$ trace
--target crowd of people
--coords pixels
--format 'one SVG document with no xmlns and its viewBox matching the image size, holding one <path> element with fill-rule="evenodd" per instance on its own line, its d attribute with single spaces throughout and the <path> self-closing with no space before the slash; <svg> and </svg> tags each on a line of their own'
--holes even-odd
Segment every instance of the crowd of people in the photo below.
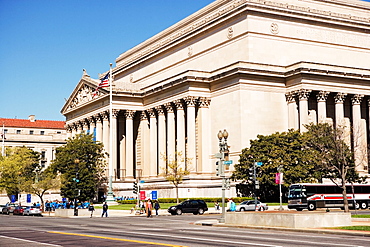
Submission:
<svg viewBox="0 0 370 247">
<path fill-rule="evenodd" d="M 128 197 L 130 196 L 125 196 L 123 197 L 122 195 L 121 197 L 117 197 L 113 198 L 117 201 L 124 200 L 137 200 L 137 197 L 132 197 L 134 196 Z"/>
<path fill-rule="evenodd" d="M 45 205 L 45 211 L 52 212 L 50 211 L 55 211 L 55 209 L 73 209 L 77 206 L 78 209 L 88 209 L 90 205 L 90 204 L 88 201 L 80 202 L 78 199 L 75 204 L 74 201 L 60 201 L 56 200 L 52 201 L 47 200 L 44 205 Z"/>
</svg>

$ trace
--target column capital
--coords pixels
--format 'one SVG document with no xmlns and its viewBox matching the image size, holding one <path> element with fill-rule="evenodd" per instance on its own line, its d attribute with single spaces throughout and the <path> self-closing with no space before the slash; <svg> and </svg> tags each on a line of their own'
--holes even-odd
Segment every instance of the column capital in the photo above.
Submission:
<svg viewBox="0 0 370 247">
<path fill-rule="evenodd" d="M 285 93 L 286 100 L 288 103 L 292 103 L 296 101 L 297 92 L 296 91 L 293 91 Z"/>
<path fill-rule="evenodd" d="M 174 111 L 173 104 L 171 102 L 167 102 L 169 103 L 166 103 L 163 105 L 167 112 L 169 113 L 173 113 Z"/>
<path fill-rule="evenodd" d="M 121 111 L 121 110 L 116 109 L 112 109 L 112 114 L 113 118 L 117 118 L 119 115 Z"/>
<path fill-rule="evenodd" d="M 364 97 L 364 95 L 356 94 L 352 96 L 351 101 L 352 101 L 352 105 L 357 105 L 361 104 L 362 101 Z"/>
<path fill-rule="evenodd" d="M 176 100 L 173 102 L 175 105 L 177 109 L 184 109 L 184 104 L 182 103 L 184 103 L 182 99 L 177 99 L 179 100 Z"/>
<path fill-rule="evenodd" d="M 297 93 L 300 101 L 301 100 L 308 100 L 309 97 L 311 92 L 313 91 L 311 90 L 305 89 L 301 89 L 297 91 Z"/>
<path fill-rule="evenodd" d="M 105 111 L 101 113 L 100 114 L 101 118 L 104 120 L 110 119 L 109 118 L 109 111 Z"/>
<path fill-rule="evenodd" d="M 140 120 L 143 121 L 148 119 L 148 115 L 147 115 L 146 111 L 142 111 L 140 114 Z"/>
<path fill-rule="evenodd" d="M 87 118 L 87 120 L 90 124 L 94 124 L 96 121 L 96 120 L 95 116 L 91 116 Z"/>
<path fill-rule="evenodd" d="M 325 91 L 319 91 L 317 95 L 316 94 L 317 102 L 325 102 L 327 100 L 328 96 L 330 93 L 331 92 Z"/>
<path fill-rule="evenodd" d="M 189 106 L 193 106 L 195 107 L 197 103 L 197 99 L 199 98 L 192 96 L 188 96 L 184 98 L 184 100 L 188 107 Z"/>
<path fill-rule="evenodd" d="M 347 95 L 346 93 L 338 92 L 334 97 L 335 103 L 339 104 L 343 104 L 345 100 Z"/>
<path fill-rule="evenodd" d="M 124 115 L 126 118 L 127 119 L 133 119 L 136 111 L 132 110 L 126 110 L 124 114 Z"/>
<path fill-rule="evenodd" d="M 157 110 L 158 115 L 164 115 L 164 108 L 162 106 L 159 106 L 155 107 L 156 112 Z"/>
<path fill-rule="evenodd" d="M 83 120 L 82 119 L 81 123 L 83 127 L 88 127 L 89 125 L 89 119 L 87 118 Z"/>
<path fill-rule="evenodd" d="M 201 97 L 198 99 L 199 107 L 204 108 L 208 108 L 210 105 L 211 99 L 206 97 Z"/>
<path fill-rule="evenodd" d="M 148 113 L 150 117 L 151 118 L 155 118 L 156 116 L 156 112 L 154 108 L 151 108 L 146 110 Z"/>
</svg>

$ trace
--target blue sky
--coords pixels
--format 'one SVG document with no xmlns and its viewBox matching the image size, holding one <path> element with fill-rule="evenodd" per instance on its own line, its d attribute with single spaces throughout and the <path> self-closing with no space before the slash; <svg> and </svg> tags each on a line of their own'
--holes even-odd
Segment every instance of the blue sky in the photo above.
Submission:
<svg viewBox="0 0 370 247">
<path fill-rule="evenodd" d="M 0 117 L 25 119 L 33 113 L 37 119 L 56 120 L 66 120 L 59 112 L 70 95 L 80 79 L 84 68 L 92 78 L 97 78 L 99 73 L 103 73 L 109 69 L 109 63 L 114 63 L 116 58 L 122 53 L 207 5 L 214 0 L 62 0 L 57 1 L 49 0 L 0 0 L 0 86 L 1 90 L 0 101 Z"/>
</svg>

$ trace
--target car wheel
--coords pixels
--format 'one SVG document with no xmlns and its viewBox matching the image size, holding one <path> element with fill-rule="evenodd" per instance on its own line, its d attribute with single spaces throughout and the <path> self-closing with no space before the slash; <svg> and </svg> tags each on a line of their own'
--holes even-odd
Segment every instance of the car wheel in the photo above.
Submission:
<svg viewBox="0 0 370 247">
<path fill-rule="evenodd" d="M 199 216 L 200 215 L 204 214 L 204 209 L 203 208 L 199 208 L 198 211 Z"/>
<path fill-rule="evenodd" d="M 309 203 L 308 206 L 308 210 L 311 211 L 315 210 L 316 208 L 315 204 L 313 203 Z"/>
<path fill-rule="evenodd" d="M 176 212 L 177 215 L 182 215 L 182 210 L 181 209 L 177 209 Z"/>
<path fill-rule="evenodd" d="M 241 207 L 243 208 L 240 208 L 241 213 L 242 212 L 245 211 L 245 208 Z"/>
<path fill-rule="evenodd" d="M 301 208 L 296 208 L 296 211 L 303 211 L 303 209 Z"/>
<path fill-rule="evenodd" d="M 265 210 L 263 206 L 262 205 L 259 209 L 259 211 L 264 211 Z"/>
<path fill-rule="evenodd" d="M 368 206 L 367 202 L 361 202 L 361 209 L 367 209 L 368 207 Z"/>
</svg>

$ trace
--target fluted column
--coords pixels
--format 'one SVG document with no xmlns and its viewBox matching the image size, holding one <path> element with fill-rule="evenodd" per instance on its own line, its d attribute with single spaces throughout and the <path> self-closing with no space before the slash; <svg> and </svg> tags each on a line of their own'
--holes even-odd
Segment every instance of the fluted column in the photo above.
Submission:
<svg viewBox="0 0 370 247">
<path fill-rule="evenodd" d="M 126 120 L 126 177 L 134 177 L 134 147 L 133 128 L 133 120 L 135 112 L 136 111 L 126 110 L 125 114 Z"/>
<path fill-rule="evenodd" d="M 167 149 L 168 155 L 167 153 L 168 158 L 172 160 L 176 159 L 175 154 L 175 118 L 174 111 L 172 103 L 166 103 L 164 106 L 167 112 Z"/>
<path fill-rule="evenodd" d="M 89 130 L 89 120 L 87 119 L 83 119 L 85 120 L 81 121 L 82 127 L 83 125 L 83 130 L 82 132 L 86 134 L 88 134 Z"/>
<path fill-rule="evenodd" d="M 96 141 L 102 142 L 103 140 L 103 128 L 102 119 L 100 114 L 96 114 L 98 115 L 95 115 L 96 125 Z"/>
<path fill-rule="evenodd" d="M 362 95 L 356 94 L 358 95 L 354 95 L 351 99 L 352 103 L 352 109 L 353 135 L 353 139 L 354 151 L 356 170 L 360 171 L 364 171 L 364 167 L 365 159 L 367 162 L 366 155 L 366 132 L 361 123 L 361 103 L 364 96 Z"/>
<path fill-rule="evenodd" d="M 110 121 L 110 128 L 114 129 L 113 130 L 112 133 L 112 137 L 111 137 L 113 141 L 111 142 L 112 144 L 112 154 L 111 152 L 110 157 L 112 160 L 112 168 L 113 170 L 111 174 L 113 174 L 113 179 L 118 177 L 117 170 L 118 164 L 117 166 L 118 160 L 117 155 L 117 141 L 118 137 L 117 135 L 118 131 L 117 127 L 117 123 L 119 112 L 119 110 L 113 110 L 112 113 L 112 118 Z"/>
<path fill-rule="evenodd" d="M 185 158 L 186 153 L 185 150 L 185 142 L 186 144 L 185 135 L 185 115 L 183 101 L 181 100 L 177 100 L 173 103 L 175 103 L 177 111 L 177 131 L 176 148 L 177 154 L 182 157 L 177 157 L 180 166 L 184 169 L 185 169 L 185 163 L 180 161 L 182 160 L 181 159 Z"/>
<path fill-rule="evenodd" d="M 343 127 L 345 126 L 344 117 L 344 102 L 347 95 L 346 93 L 338 93 L 334 96 L 335 106 L 335 126 L 336 128 Z"/>
<path fill-rule="evenodd" d="M 288 128 L 291 129 L 298 129 L 299 127 L 299 117 L 298 113 L 297 104 L 296 100 L 297 94 L 296 92 L 289 92 L 285 94 L 287 103 L 288 105 Z"/>
<path fill-rule="evenodd" d="M 159 165 L 159 173 L 162 173 L 166 167 L 166 159 L 167 155 L 166 148 L 166 131 L 165 114 L 163 106 L 159 106 L 155 108 L 158 114 L 158 145 Z"/>
<path fill-rule="evenodd" d="M 306 128 L 303 126 L 309 123 L 308 118 L 308 101 L 311 91 L 311 90 L 302 89 L 298 91 L 299 103 L 299 113 L 300 127 L 300 131 L 306 131 Z"/>
<path fill-rule="evenodd" d="M 94 135 L 95 125 L 96 127 L 95 119 L 94 117 L 90 117 L 88 120 L 89 122 L 89 134 L 94 136 L 95 139 L 96 139 L 96 135 L 95 137 Z"/>
<path fill-rule="evenodd" d="M 142 138 L 141 149 L 142 149 L 141 153 L 142 167 L 142 173 L 144 177 L 150 176 L 150 155 L 151 157 L 150 150 L 150 131 L 147 113 L 143 111 L 140 116 L 140 121 L 141 121 L 140 125 Z"/>
<path fill-rule="evenodd" d="M 196 145 L 196 141 L 195 118 L 195 113 L 196 99 L 197 98 L 189 96 L 191 97 L 187 97 L 184 99 L 186 103 L 187 107 L 187 151 L 186 158 L 190 160 L 189 161 L 191 164 L 192 169 L 196 171 L 197 169 Z"/>
<path fill-rule="evenodd" d="M 77 133 L 80 134 L 83 132 L 83 122 L 79 121 L 77 124 Z"/>
<path fill-rule="evenodd" d="M 157 128 L 157 124 L 156 113 L 154 109 L 149 109 L 148 112 L 150 116 L 150 176 L 157 176 L 158 172 L 157 166 L 158 164 L 158 151 Z"/>
<path fill-rule="evenodd" d="M 109 152 L 109 132 L 110 134 L 109 125 L 109 114 L 104 113 L 103 115 L 102 113 L 103 129 L 103 144 L 105 152 Z"/>
<path fill-rule="evenodd" d="M 200 133 L 199 148 L 200 149 L 197 170 L 198 173 L 203 172 L 211 173 L 213 169 L 210 158 L 211 152 L 211 146 L 212 146 L 210 142 L 211 138 L 211 132 L 210 111 L 209 107 L 211 100 L 205 97 L 199 99 L 199 124 L 200 128 L 199 133 Z"/>
<path fill-rule="evenodd" d="M 77 133 L 77 127 L 76 123 L 74 123 L 71 125 L 71 130 L 72 134 L 71 134 L 73 138 Z"/>
<path fill-rule="evenodd" d="M 327 116 L 326 107 L 326 101 L 328 96 L 330 92 L 322 91 L 321 91 L 315 96 L 317 97 L 318 115 L 318 123 L 325 123 L 326 121 Z"/>
</svg>

